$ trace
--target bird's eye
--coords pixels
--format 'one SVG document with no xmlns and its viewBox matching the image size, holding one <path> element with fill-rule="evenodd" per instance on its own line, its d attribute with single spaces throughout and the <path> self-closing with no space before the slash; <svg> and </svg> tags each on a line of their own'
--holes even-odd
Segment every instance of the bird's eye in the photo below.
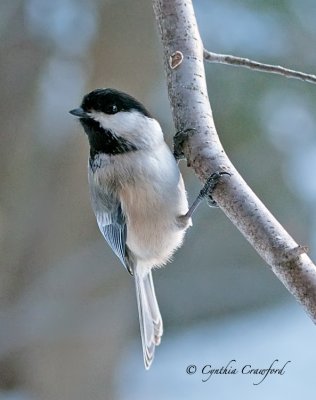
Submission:
<svg viewBox="0 0 316 400">
<path fill-rule="evenodd" d="M 116 114 L 118 112 L 118 108 L 116 104 L 112 104 L 108 106 L 105 111 L 106 111 L 107 114 Z"/>
</svg>

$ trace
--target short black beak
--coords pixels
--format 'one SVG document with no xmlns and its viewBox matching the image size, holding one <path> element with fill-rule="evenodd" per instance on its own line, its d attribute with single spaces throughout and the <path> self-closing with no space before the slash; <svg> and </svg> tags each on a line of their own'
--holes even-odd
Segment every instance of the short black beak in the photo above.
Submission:
<svg viewBox="0 0 316 400">
<path fill-rule="evenodd" d="M 69 113 L 77 117 L 82 118 L 89 118 L 89 115 L 80 107 L 69 111 Z"/>
</svg>

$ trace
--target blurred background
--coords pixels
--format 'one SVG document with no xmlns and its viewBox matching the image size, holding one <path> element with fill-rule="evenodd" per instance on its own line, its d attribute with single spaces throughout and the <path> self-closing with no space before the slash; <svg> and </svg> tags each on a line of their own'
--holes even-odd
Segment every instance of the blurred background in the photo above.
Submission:
<svg viewBox="0 0 316 400">
<path fill-rule="evenodd" d="M 0 203 L 0 400 L 100 400 L 165 399 L 230 398 L 237 393 L 245 399 L 294 398 L 315 392 L 315 329 L 309 318 L 222 212 L 202 205 L 194 217 L 194 225 L 187 234 L 185 244 L 176 254 L 172 263 L 154 274 L 156 290 L 165 325 L 165 334 L 151 370 L 144 372 L 133 282 L 101 237 L 90 207 L 87 182 L 88 144 L 80 126 L 67 112 L 79 105 L 84 94 L 97 87 L 114 87 L 130 93 L 142 101 L 160 122 L 170 146 L 174 132 L 167 95 L 160 44 L 150 1 L 104 0 L 7 0 L 0 3 L 0 85 L 1 90 Z M 315 85 L 227 66 L 206 65 L 209 92 L 216 124 L 225 149 L 245 179 L 272 212 L 300 244 L 307 245 L 315 259 L 316 239 L 316 181 L 313 175 L 316 159 Z M 262 1 L 196 0 L 194 4 L 203 41 L 208 50 L 239 55 L 312 73 L 316 72 L 315 34 L 316 7 L 313 0 Z M 237 368 L 249 363 L 255 368 L 267 368 L 275 358 L 280 368 L 289 359 L 284 375 L 270 376 L 259 386 L 252 385 L 257 380 L 249 376 L 213 376 L 203 384 L 201 369 L 206 364 L 219 368 L 234 358 Z M 181 166 L 191 203 L 200 188 L 200 183 L 183 162 Z M 197 374 L 188 376 L 186 366 L 197 365 Z"/>
</svg>

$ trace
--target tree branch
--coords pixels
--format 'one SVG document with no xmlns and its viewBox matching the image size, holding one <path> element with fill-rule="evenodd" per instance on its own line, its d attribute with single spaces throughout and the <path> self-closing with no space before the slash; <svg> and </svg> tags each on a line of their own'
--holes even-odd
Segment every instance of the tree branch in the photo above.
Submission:
<svg viewBox="0 0 316 400">
<path fill-rule="evenodd" d="M 209 62 L 213 63 L 217 63 L 229 65 L 245 67 L 246 68 L 263 72 L 272 73 L 285 76 L 285 77 L 297 79 L 316 84 L 316 76 L 312 74 L 308 74 L 298 71 L 290 69 L 284 68 L 285 67 L 261 63 L 256 61 L 245 58 L 238 57 L 234 56 L 214 53 L 204 49 L 204 59 Z"/>
<path fill-rule="evenodd" d="M 264 260 L 271 266 L 272 270 L 287 288 L 303 306 L 312 319 L 316 323 L 316 268 L 305 252 L 285 230 L 250 189 L 234 167 L 224 151 L 217 134 L 208 97 L 203 60 L 203 45 L 199 33 L 191 0 L 153 0 L 154 9 L 163 45 L 165 70 L 167 75 L 168 91 L 176 130 L 188 132 L 177 137 L 177 153 L 183 153 L 187 159 L 188 165 L 192 167 L 201 180 L 205 181 L 214 171 L 226 170 L 233 175 L 229 178 L 223 178 L 223 182 L 217 186 L 213 197 L 227 216 L 245 237 Z"/>
</svg>

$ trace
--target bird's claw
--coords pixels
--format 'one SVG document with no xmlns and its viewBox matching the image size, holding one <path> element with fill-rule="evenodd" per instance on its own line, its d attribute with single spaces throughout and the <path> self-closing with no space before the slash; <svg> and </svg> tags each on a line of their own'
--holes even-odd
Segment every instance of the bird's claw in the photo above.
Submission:
<svg viewBox="0 0 316 400">
<path fill-rule="evenodd" d="M 192 135 L 196 132 L 196 128 L 187 128 L 189 129 L 185 129 L 177 131 L 175 135 L 173 140 L 174 142 L 174 149 L 173 154 L 177 161 L 178 161 L 185 158 L 183 151 L 183 145 L 185 141 L 188 137 Z"/>
<path fill-rule="evenodd" d="M 221 178 L 223 175 L 227 175 L 231 176 L 232 175 L 228 172 L 224 171 L 217 172 L 219 171 L 215 172 L 209 177 L 201 190 L 199 195 L 201 199 L 205 198 L 207 195 L 207 201 L 209 206 L 212 207 L 218 207 L 216 201 L 213 199 L 212 194 Z"/>
</svg>

